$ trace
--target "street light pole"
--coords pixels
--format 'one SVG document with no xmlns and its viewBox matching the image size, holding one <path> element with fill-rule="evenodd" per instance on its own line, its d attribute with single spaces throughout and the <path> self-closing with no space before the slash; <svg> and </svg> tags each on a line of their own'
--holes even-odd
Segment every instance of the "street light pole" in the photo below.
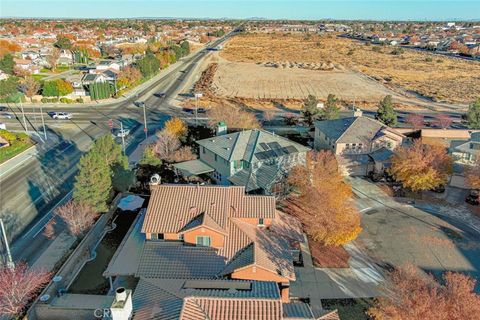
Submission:
<svg viewBox="0 0 480 320">
<path fill-rule="evenodd" d="M 42 124 L 43 128 L 45 141 L 47 140 L 47 137 L 45 124 L 44 120 L 43 111 L 42 105 L 40 105 L 40 109 L 41 115 Z"/>
<path fill-rule="evenodd" d="M 145 102 L 143 102 L 143 109 L 144 121 L 144 125 L 145 139 L 147 139 L 148 135 L 147 122 L 146 115 Z"/>
<path fill-rule="evenodd" d="M 197 126 L 198 118 L 198 99 L 202 97 L 204 95 L 201 93 L 196 93 L 194 94 L 195 98 L 195 126 Z"/>
<path fill-rule="evenodd" d="M 8 241 L 5 229 L 4 224 L 2 219 L 0 219 L 0 227 L 2 232 L 6 250 L 7 260 L 7 267 L 10 269 L 14 269 L 15 267 L 15 265 L 12 258 Z"/>
</svg>

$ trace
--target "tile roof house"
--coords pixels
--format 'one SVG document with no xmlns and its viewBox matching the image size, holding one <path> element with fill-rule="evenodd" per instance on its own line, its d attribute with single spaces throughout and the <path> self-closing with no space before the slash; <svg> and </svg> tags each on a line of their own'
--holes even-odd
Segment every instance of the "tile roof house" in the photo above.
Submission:
<svg viewBox="0 0 480 320">
<path fill-rule="evenodd" d="M 388 166 L 388 160 L 393 150 L 404 142 L 406 136 L 394 129 L 389 127 L 378 121 L 364 116 L 358 116 L 331 120 L 317 121 L 315 124 L 314 145 L 316 150 L 330 150 L 336 155 L 346 174 L 351 175 L 365 175 L 376 168 L 383 168 Z"/>
<path fill-rule="evenodd" d="M 197 141 L 199 148 L 199 159 L 174 165 L 178 171 L 187 176 L 203 173 L 208 173 L 218 184 L 244 186 L 247 192 L 258 193 L 273 195 L 283 193 L 284 179 L 291 168 L 296 165 L 305 163 L 306 154 L 309 148 L 265 130 L 254 129 L 217 136 Z"/>
<path fill-rule="evenodd" d="M 146 212 L 131 229 L 110 262 L 104 276 L 132 276 L 139 279 L 133 297 L 133 319 L 311 319 L 315 319 L 308 305 L 300 302 L 292 303 L 289 299 L 289 285 L 295 278 L 292 252 L 304 239 L 299 222 L 276 209 L 274 196 L 245 195 L 245 187 L 230 186 L 166 185 L 152 185 L 150 201 Z"/>
<path fill-rule="evenodd" d="M 455 140 L 451 141 L 450 150 L 456 161 L 463 162 L 469 164 L 473 164 L 480 155 L 480 132 L 472 132 L 469 140 Z"/>
</svg>

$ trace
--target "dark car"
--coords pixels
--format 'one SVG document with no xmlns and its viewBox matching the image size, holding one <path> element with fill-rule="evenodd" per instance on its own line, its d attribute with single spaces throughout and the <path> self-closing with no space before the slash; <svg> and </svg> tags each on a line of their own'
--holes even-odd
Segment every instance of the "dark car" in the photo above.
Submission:
<svg viewBox="0 0 480 320">
<path fill-rule="evenodd" d="M 158 92 L 160 93 L 156 93 L 153 95 L 159 98 L 162 98 L 166 96 L 166 94 L 162 92 Z"/>
<path fill-rule="evenodd" d="M 187 113 L 194 114 L 195 110 L 193 109 L 187 108 L 183 108 L 182 111 Z"/>
<path fill-rule="evenodd" d="M 197 113 L 206 113 L 206 109 L 204 108 L 198 108 L 197 111 Z"/>
<path fill-rule="evenodd" d="M 466 197 L 465 202 L 472 205 L 478 205 L 480 204 L 479 195 L 479 191 L 477 190 L 471 190 L 469 195 Z"/>
<path fill-rule="evenodd" d="M 9 109 L 9 108 L 4 106 L 0 106 L 0 112 L 8 111 Z"/>
<path fill-rule="evenodd" d="M 445 191 L 445 186 L 443 185 L 441 185 L 437 187 L 430 190 L 431 191 L 437 193 L 444 193 Z"/>
</svg>

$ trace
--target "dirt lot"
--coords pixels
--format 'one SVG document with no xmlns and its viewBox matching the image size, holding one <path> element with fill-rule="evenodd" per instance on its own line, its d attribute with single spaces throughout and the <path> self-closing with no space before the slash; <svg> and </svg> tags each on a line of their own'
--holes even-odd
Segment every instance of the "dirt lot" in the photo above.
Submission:
<svg viewBox="0 0 480 320">
<path fill-rule="evenodd" d="M 220 63 L 214 78 L 213 85 L 216 93 L 221 96 L 263 99 L 303 99 L 311 93 L 321 99 L 326 99 L 328 94 L 332 93 L 344 100 L 351 101 L 355 100 L 359 101 L 376 102 L 392 92 L 378 83 L 351 71 L 323 71 L 302 69 L 298 68 L 284 69 L 263 66 L 250 63 L 239 63 L 226 62 Z"/>
<path fill-rule="evenodd" d="M 303 93 L 312 92 L 322 96 L 324 92 L 337 93 L 339 97 L 347 99 L 353 97 L 378 100 L 378 96 L 389 91 L 383 85 L 401 94 L 420 95 L 431 98 L 435 101 L 442 101 L 456 103 L 469 103 L 478 97 L 480 90 L 480 63 L 449 58 L 408 50 L 398 55 L 392 54 L 392 47 L 368 46 L 359 42 L 330 36 L 291 34 L 246 34 L 232 38 L 219 55 L 228 61 L 241 63 L 224 65 L 220 63 L 218 75 L 214 84 L 218 86 L 219 92 L 225 94 L 245 94 L 252 98 L 261 97 L 268 92 L 272 95 L 281 95 L 295 97 Z M 359 72 L 375 79 L 376 83 L 364 79 L 352 72 Z M 227 67 L 237 71 L 228 76 L 224 73 Z M 233 76 L 238 77 L 235 84 Z M 243 63 L 249 63 L 248 67 Z"/>
</svg>

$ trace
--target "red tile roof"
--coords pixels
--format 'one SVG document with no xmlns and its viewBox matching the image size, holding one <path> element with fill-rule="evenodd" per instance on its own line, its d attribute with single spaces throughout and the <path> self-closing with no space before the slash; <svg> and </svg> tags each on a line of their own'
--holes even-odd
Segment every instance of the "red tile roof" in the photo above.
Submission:
<svg viewBox="0 0 480 320">
<path fill-rule="evenodd" d="M 207 213 L 215 222 L 221 228 L 226 229 L 227 224 L 227 220 L 230 215 L 234 217 L 250 217 L 275 218 L 275 198 L 264 196 L 246 196 L 244 187 L 195 186 L 189 185 L 160 185 L 152 187 L 152 192 L 145 221 L 141 232 L 148 233 L 177 233 L 193 219 L 201 213 Z"/>
</svg>

